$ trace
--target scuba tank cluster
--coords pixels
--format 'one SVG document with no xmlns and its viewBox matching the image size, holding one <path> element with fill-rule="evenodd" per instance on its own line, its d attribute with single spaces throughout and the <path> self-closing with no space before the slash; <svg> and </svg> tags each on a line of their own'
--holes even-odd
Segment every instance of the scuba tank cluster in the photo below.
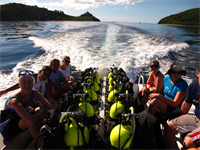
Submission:
<svg viewBox="0 0 200 150">
<path fill-rule="evenodd" d="M 80 78 L 77 82 L 73 84 L 73 89 L 69 92 L 63 95 L 61 102 L 61 106 L 59 108 L 53 109 L 49 111 L 49 119 L 44 122 L 45 125 L 41 128 L 41 134 L 45 137 L 43 141 L 41 148 L 46 149 L 52 148 L 57 149 L 74 149 L 79 148 L 84 149 L 93 148 L 94 144 L 97 140 L 98 136 L 97 135 L 97 131 L 95 128 L 96 125 L 99 125 L 100 120 L 97 115 L 99 111 L 102 80 L 100 75 L 97 71 L 97 68 L 88 68 L 82 73 Z M 47 127 L 52 130 L 45 136 L 44 136 L 44 132 Z"/>
<path fill-rule="evenodd" d="M 126 75 L 125 71 L 122 68 L 118 69 L 119 68 L 112 66 L 114 67 L 109 69 L 112 71 L 108 74 L 107 85 L 108 85 L 107 90 L 107 96 L 108 94 L 107 101 L 107 109 L 108 115 L 107 113 L 108 118 L 107 122 L 112 122 L 112 124 L 111 129 L 107 130 L 107 137 L 105 138 L 109 139 L 111 148 L 123 149 L 127 149 L 131 148 L 131 145 L 135 129 L 135 117 L 138 118 L 139 116 L 135 114 L 134 113 L 134 109 L 131 104 L 130 99 L 133 95 L 133 91 L 129 93 L 130 90 L 127 89 L 126 85 L 129 84 L 129 79 Z"/>
<path fill-rule="evenodd" d="M 73 104 L 69 106 L 66 112 L 63 111 L 61 116 L 60 123 L 63 123 L 63 120 L 68 120 L 65 124 L 65 131 L 64 139 L 65 145 L 69 147 L 70 149 L 73 148 L 89 148 L 94 147 L 88 143 L 93 143 L 96 138 L 92 137 L 90 137 L 90 135 L 89 131 L 94 131 L 93 125 L 95 124 L 99 124 L 99 120 L 97 114 L 99 110 L 99 100 L 101 92 L 100 87 L 101 89 L 101 77 L 98 72 L 96 68 L 89 68 L 82 74 L 80 82 L 75 83 L 80 87 L 77 91 L 74 90 L 72 94 Z M 74 116 L 72 114 L 69 118 L 69 112 L 73 112 L 72 111 L 76 112 Z M 71 124 L 67 123 L 71 122 Z"/>
<path fill-rule="evenodd" d="M 125 86 L 128 82 L 129 84 L 129 79 L 126 75 L 125 71 L 121 68 L 119 69 L 116 67 L 110 68 L 111 72 L 108 74 L 107 85 L 108 85 L 107 92 L 108 97 L 107 98 L 107 102 L 109 113 L 109 118 L 111 119 L 115 119 L 115 114 L 118 113 L 127 113 L 129 103 L 129 97 L 131 97 L 133 93 L 129 93 Z"/>
<path fill-rule="evenodd" d="M 135 122 L 134 117 L 138 117 L 138 115 L 134 114 L 134 109 L 131 105 L 130 98 L 133 94 L 128 91 L 125 85 L 130 81 L 121 67 L 120 69 L 114 67 L 110 68 L 110 72 L 107 76 L 106 85 L 106 98 L 105 102 L 106 104 L 105 117 L 103 118 L 99 116 L 100 105 L 101 101 L 102 89 L 102 78 L 99 73 L 97 68 L 87 68 L 81 75 L 80 79 L 73 86 L 73 90 L 63 95 L 60 107 L 49 111 L 49 120 L 45 120 L 45 124 L 41 129 L 41 135 L 43 135 L 43 143 L 41 148 L 46 149 L 52 148 L 55 149 L 104 149 L 113 148 L 126 149 L 130 148 L 132 141 L 134 133 L 135 127 Z M 107 122 L 114 122 L 113 126 L 109 130 L 107 126 L 102 130 L 107 133 L 103 136 L 99 136 L 103 134 L 100 129 L 103 125 L 100 121 Z M 104 138 L 108 139 L 109 143 L 105 142 Z"/>
</svg>

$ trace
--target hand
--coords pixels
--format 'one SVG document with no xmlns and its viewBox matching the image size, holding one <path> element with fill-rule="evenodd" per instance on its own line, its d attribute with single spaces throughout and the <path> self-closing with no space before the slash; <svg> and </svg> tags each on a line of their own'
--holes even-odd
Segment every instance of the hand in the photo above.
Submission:
<svg viewBox="0 0 200 150">
<path fill-rule="evenodd" d="M 31 114 L 35 114 L 35 109 L 29 107 L 27 110 L 27 112 Z"/>
<path fill-rule="evenodd" d="M 57 101 L 53 101 L 55 102 L 52 104 L 54 108 L 58 108 L 59 107 L 59 103 L 58 105 Z"/>
<path fill-rule="evenodd" d="M 148 88 L 144 87 L 140 90 L 142 91 Z"/>
<path fill-rule="evenodd" d="M 75 82 L 79 80 L 78 78 L 73 78 L 72 80 Z"/>
<path fill-rule="evenodd" d="M 152 87 L 150 87 L 149 90 L 151 92 L 155 92 L 155 89 Z"/>
</svg>

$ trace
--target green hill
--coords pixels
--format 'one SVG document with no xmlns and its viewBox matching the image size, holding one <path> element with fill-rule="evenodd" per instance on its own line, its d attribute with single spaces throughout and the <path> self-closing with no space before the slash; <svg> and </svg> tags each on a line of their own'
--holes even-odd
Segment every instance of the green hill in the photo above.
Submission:
<svg viewBox="0 0 200 150">
<path fill-rule="evenodd" d="M 30 6 L 22 4 L 16 3 L 7 3 L 9 4 L 0 5 L 1 11 L 1 21 L 44 21 L 53 20 L 78 21 L 101 21 L 88 12 L 85 13 L 77 17 L 64 14 L 64 12 L 56 10 L 52 11 L 49 10 L 45 8 L 40 8 L 37 6 Z"/>
<path fill-rule="evenodd" d="M 171 15 L 164 18 L 159 21 L 158 24 L 173 24 L 188 25 L 192 25 L 199 26 L 200 24 L 200 19 L 199 21 L 200 14 L 199 16 L 200 12 L 200 8 L 195 8 L 193 9 L 187 10 L 183 12 L 176 14 Z"/>
</svg>

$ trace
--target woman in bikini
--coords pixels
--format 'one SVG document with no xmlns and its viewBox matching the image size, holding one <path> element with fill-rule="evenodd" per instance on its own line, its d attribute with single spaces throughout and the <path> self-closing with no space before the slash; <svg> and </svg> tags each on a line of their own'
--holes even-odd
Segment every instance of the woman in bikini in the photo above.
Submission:
<svg viewBox="0 0 200 150">
<path fill-rule="evenodd" d="M 12 111 L 17 113 L 19 117 L 16 118 L 10 123 L 12 132 L 20 131 L 21 130 L 22 131 L 28 128 L 29 129 L 31 134 L 34 139 L 38 136 L 40 127 L 36 125 L 39 121 L 41 117 L 45 115 L 47 111 L 48 110 L 53 108 L 51 105 L 37 90 L 33 89 L 34 77 L 33 78 L 34 73 L 33 71 L 25 70 L 19 72 L 19 83 L 20 91 L 17 92 L 9 97 L 6 101 L 4 109 Z M 41 104 L 41 106 L 36 108 L 32 108 L 29 106 L 34 104 L 34 99 L 37 99 Z M 27 109 L 32 109 L 33 115 L 28 112 Z M 39 140 L 40 144 L 41 142 L 41 137 Z"/>
<path fill-rule="evenodd" d="M 35 89 L 39 91 L 42 95 L 43 97 L 47 98 L 50 103 L 51 103 L 54 108 L 58 107 L 58 104 L 52 96 L 52 83 L 49 77 L 51 75 L 52 71 L 50 67 L 48 66 L 43 66 L 43 67 L 39 72 L 38 74 L 34 74 L 34 82 L 33 89 Z M 18 83 L 14 85 L 13 86 L 8 88 L 5 90 L 0 91 L 0 96 L 7 93 L 7 92 L 15 90 L 19 88 Z M 35 107 L 35 103 L 33 106 Z"/>
<path fill-rule="evenodd" d="M 150 62 L 150 66 L 151 72 L 148 79 L 146 84 L 144 88 L 141 91 L 142 97 L 143 95 L 142 102 L 142 103 L 144 106 L 145 107 L 148 100 L 150 94 L 153 93 L 159 93 L 163 95 L 165 94 L 163 93 L 164 87 L 164 83 L 163 78 L 164 80 L 164 75 L 159 71 L 160 65 L 159 67 L 159 62 L 157 60 L 153 60 Z"/>
</svg>

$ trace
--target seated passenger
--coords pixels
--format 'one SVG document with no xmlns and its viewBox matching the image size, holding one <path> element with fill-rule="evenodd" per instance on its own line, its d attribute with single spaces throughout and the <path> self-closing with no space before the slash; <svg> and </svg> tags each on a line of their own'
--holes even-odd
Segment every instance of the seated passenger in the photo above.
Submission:
<svg viewBox="0 0 200 150">
<path fill-rule="evenodd" d="M 33 89 L 35 89 L 39 91 L 42 95 L 44 97 L 46 97 L 55 108 L 59 106 L 58 105 L 54 98 L 52 96 L 52 83 L 49 77 L 50 76 L 52 71 L 50 67 L 48 66 L 43 66 L 43 67 L 39 72 L 38 74 L 34 74 L 34 80 L 35 78 L 34 82 Z M 11 91 L 15 90 L 19 88 L 18 83 L 10 87 L 5 90 L 0 91 L 0 96 L 10 91 Z"/>
<path fill-rule="evenodd" d="M 67 81 L 68 79 L 68 82 L 72 84 L 73 83 L 77 81 L 78 79 L 79 78 L 74 78 L 70 80 L 70 64 L 69 66 L 70 62 L 70 57 L 68 56 L 64 56 L 62 60 L 62 64 L 61 64 L 59 69 L 64 75 L 66 79 Z"/>
<path fill-rule="evenodd" d="M 33 86 L 34 77 L 33 79 L 34 72 L 32 71 L 25 70 L 19 72 L 19 81 L 20 91 L 19 91 L 12 95 L 6 100 L 4 110 L 9 110 L 17 113 L 19 117 L 16 118 L 10 123 L 12 132 L 22 131 L 28 128 L 29 128 L 31 134 L 34 139 L 38 136 L 40 132 L 39 130 L 40 128 L 36 125 L 41 118 L 43 116 L 46 114 L 47 110 L 52 109 L 51 105 L 37 90 L 33 89 L 32 90 Z M 27 112 L 27 109 L 30 108 L 30 104 L 34 103 L 33 100 L 36 99 L 43 105 L 41 106 L 33 109 L 31 110 L 35 112 L 34 113 L 33 115 Z M 38 141 L 41 143 L 42 139 L 40 137 Z"/>
<path fill-rule="evenodd" d="M 181 107 L 182 102 L 186 94 L 188 86 L 187 82 L 181 78 L 181 75 L 185 75 L 187 71 L 183 70 L 182 71 L 182 67 L 180 63 L 173 63 L 170 67 L 170 68 L 166 74 L 170 74 L 164 78 L 164 92 L 165 96 L 161 95 L 163 94 L 156 93 L 152 93 L 148 96 L 150 97 L 151 101 L 149 109 L 150 113 L 154 115 L 158 109 L 159 109 L 162 114 L 165 115 L 167 111 L 169 113 L 170 113 L 174 111 L 176 107 Z"/>
<path fill-rule="evenodd" d="M 164 134 L 165 144 L 167 149 L 172 149 L 173 146 L 175 141 L 175 134 L 179 133 L 182 134 L 190 132 L 186 137 L 183 145 L 185 149 L 192 148 L 194 147 L 194 143 L 196 147 L 199 147 L 200 137 L 199 132 L 200 134 L 200 104 L 200 72 L 200 66 L 197 73 L 197 75 L 199 78 L 191 83 L 188 88 L 186 97 L 183 103 L 182 102 L 181 110 L 184 115 L 183 115 L 168 122 L 164 125 Z M 192 105 L 193 103 L 195 106 L 194 114 L 187 114 L 190 109 Z M 196 133 L 196 135 L 194 134 L 192 133 Z M 197 135 L 197 139 L 196 137 Z"/>
<path fill-rule="evenodd" d="M 148 79 L 146 84 L 144 88 L 140 91 L 143 93 L 141 93 L 143 97 L 142 99 L 142 103 L 144 106 L 145 107 L 148 100 L 148 97 L 150 93 L 159 93 L 163 95 L 164 95 L 164 91 L 163 93 L 164 87 L 164 76 L 159 70 L 159 62 L 157 60 L 153 60 L 150 62 L 150 66 L 151 72 Z M 153 86 L 152 84 L 153 82 Z"/>
<path fill-rule="evenodd" d="M 62 94 L 66 93 L 71 90 L 72 87 L 71 86 L 66 79 L 61 71 L 59 70 L 60 62 L 58 59 L 53 59 L 53 61 L 52 59 L 50 63 L 50 67 L 52 70 L 52 74 L 51 72 L 50 78 L 52 81 L 52 96 L 56 99 L 60 98 L 62 95 Z"/>
</svg>

